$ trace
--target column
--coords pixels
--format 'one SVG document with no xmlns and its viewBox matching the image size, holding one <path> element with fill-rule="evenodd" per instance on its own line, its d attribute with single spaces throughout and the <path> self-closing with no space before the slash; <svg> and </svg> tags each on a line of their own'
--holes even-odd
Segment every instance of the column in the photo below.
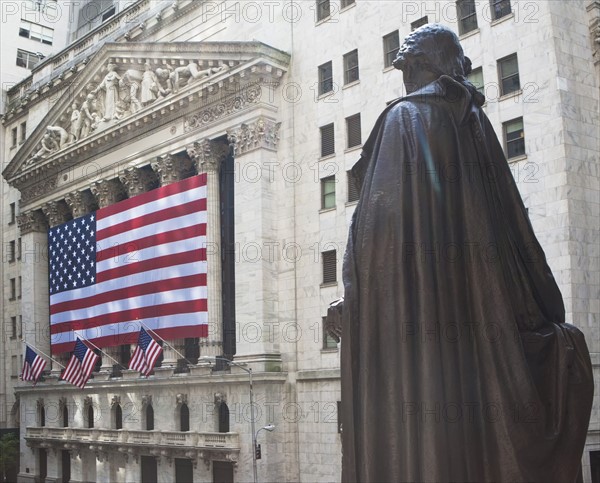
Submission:
<svg viewBox="0 0 600 483">
<path fill-rule="evenodd" d="M 55 227 L 68 221 L 70 215 L 68 205 L 64 202 L 53 201 L 46 203 L 41 207 L 47 221 L 48 228 Z M 66 366 L 68 358 L 68 353 L 61 354 L 58 354 L 52 358 L 64 366 Z M 51 360 L 51 370 L 52 374 L 58 377 L 62 371 L 62 367 L 55 362 Z M 40 348 L 40 349 L 45 351 L 44 349 Z"/>
<path fill-rule="evenodd" d="M 99 208 L 104 208 L 120 201 L 126 198 L 125 190 L 122 184 L 115 178 L 110 180 L 100 180 L 91 184 L 90 188 L 92 193 L 96 199 Z M 113 366 L 118 357 L 119 334 L 115 334 L 115 338 L 112 342 L 110 347 L 103 348 L 103 350 L 109 357 L 103 356 L 100 371 L 106 373 L 112 373 Z"/>
<path fill-rule="evenodd" d="M 23 335 L 24 340 L 34 345 L 46 354 L 50 354 L 49 319 L 48 288 L 47 232 L 48 228 L 47 220 L 41 210 L 32 210 L 20 214 L 17 219 L 22 241 L 21 275 L 22 279 L 22 303 Z"/>
<path fill-rule="evenodd" d="M 152 169 L 158 177 L 159 181 L 161 187 L 181 180 L 191 173 L 192 165 L 191 160 L 186 156 L 181 156 L 168 154 L 158 157 L 151 165 Z M 180 357 L 173 349 L 174 347 L 179 353 L 184 354 L 184 340 L 180 339 L 167 341 L 173 348 L 166 345 L 163 346 L 163 358 L 162 367 L 176 367 L 177 361 Z"/>
<path fill-rule="evenodd" d="M 141 481 L 141 476 L 140 459 L 139 455 L 127 454 L 126 458 L 125 471 L 125 482 L 130 483 L 136 483 Z"/>
<path fill-rule="evenodd" d="M 207 231 L 206 235 L 208 322 L 208 338 L 200 340 L 200 356 L 218 356 L 222 354 L 222 339 L 223 335 L 222 316 L 222 278 L 221 255 L 221 224 L 220 201 L 220 186 L 219 175 L 222 162 L 229 153 L 230 149 L 228 145 L 206 139 L 195 143 L 187 147 L 187 152 L 196 166 L 198 174 L 206 174 L 207 180 Z"/>
<path fill-rule="evenodd" d="M 280 370 L 281 362 L 278 328 L 278 263 L 282 249 L 277 234 L 277 204 L 275 198 L 275 186 L 278 179 L 273 176 L 274 167 L 279 165 L 276 152 L 280 124 L 263 116 L 255 120 L 228 131 L 228 138 L 234 149 L 236 172 L 235 194 L 236 294 L 236 335 L 237 345 L 236 360 L 251 364 L 255 370 L 262 371 Z"/>
<path fill-rule="evenodd" d="M 61 481 L 61 473 L 60 462 L 61 454 L 59 449 L 53 448 L 47 448 L 47 475 L 44 483 L 52 483 Z"/>
</svg>

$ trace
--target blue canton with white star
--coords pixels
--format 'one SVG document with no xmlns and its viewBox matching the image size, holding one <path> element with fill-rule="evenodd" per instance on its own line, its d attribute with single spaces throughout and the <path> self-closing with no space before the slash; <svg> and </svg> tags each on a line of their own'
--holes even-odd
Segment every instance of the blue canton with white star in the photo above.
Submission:
<svg viewBox="0 0 600 483">
<path fill-rule="evenodd" d="M 95 212 L 52 228 L 48 231 L 49 271 L 49 290 L 51 295 L 61 292 L 94 284 L 96 276 L 95 260 L 96 254 L 96 229 Z"/>
</svg>

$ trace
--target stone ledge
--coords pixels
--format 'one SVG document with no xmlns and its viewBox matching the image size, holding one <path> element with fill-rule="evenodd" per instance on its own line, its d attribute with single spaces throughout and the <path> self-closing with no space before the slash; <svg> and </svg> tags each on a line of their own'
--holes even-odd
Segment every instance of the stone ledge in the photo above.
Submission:
<svg viewBox="0 0 600 483">
<path fill-rule="evenodd" d="M 333 380 L 340 379 L 340 369 L 325 369 L 321 370 L 314 370 L 298 371 L 297 376 L 297 381 L 303 381 L 326 380 Z"/>
</svg>

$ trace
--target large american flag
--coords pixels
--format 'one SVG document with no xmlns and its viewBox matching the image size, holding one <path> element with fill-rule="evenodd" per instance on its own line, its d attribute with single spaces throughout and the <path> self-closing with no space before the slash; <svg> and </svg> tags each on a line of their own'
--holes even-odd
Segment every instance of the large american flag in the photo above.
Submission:
<svg viewBox="0 0 600 483">
<path fill-rule="evenodd" d="M 146 330 L 142 327 L 139 334 L 138 343 L 135 351 L 129 363 L 129 369 L 136 370 L 147 376 L 152 372 L 157 359 L 163 351 L 162 347 L 158 344 L 154 338 L 150 336 Z"/>
<path fill-rule="evenodd" d="M 74 350 L 69 362 L 62 375 L 61 378 L 81 388 L 85 387 L 86 384 L 95 365 L 99 358 L 99 356 L 92 350 L 88 347 L 78 338 L 75 343 Z"/>
<path fill-rule="evenodd" d="M 54 353 L 72 351 L 75 339 L 74 333 L 101 348 L 135 342 L 142 323 L 165 339 L 207 336 L 206 243 L 206 174 L 202 174 L 154 190 L 101 209 L 96 212 L 49 229 L 49 271 L 51 346 Z"/>
<path fill-rule="evenodd" d="M 30 381 L 37 382 L 46 365 L 47 364 L 45 360 L 28 346 L 26 346 L 26 352 L 21 375 L 21 379 L 24 381 Z"/>
</svg>

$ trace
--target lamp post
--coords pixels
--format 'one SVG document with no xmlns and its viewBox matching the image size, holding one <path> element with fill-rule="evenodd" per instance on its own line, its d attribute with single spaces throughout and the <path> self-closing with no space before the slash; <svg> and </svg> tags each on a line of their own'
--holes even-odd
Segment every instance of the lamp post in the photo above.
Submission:
<svg viewBox="0 0 600 483">
<path fill-rule="evenodd" d="M 232 365 L 240 368 L 249 374 L 249 391 L 251 415 L 250 419 L 251 425 L 251 432 L 253 447 L 252 455 L 253 459 L 253 479 L 254 483 L 258 483 L 257 466 L 256 452 L 257 448 L 256 443 L 258 432 L 255 432 L 254 409 L 253 383 L 252 374 L 252 368 L 246 368 L 244 364 L 233 361 L 221 356 L 214 357 L 203 357 L 202 359 L 209 361 L 215 360 L 219 360 L 229 365 Z M 275 428 L 272 424 L 260 429 L 259 431 L 263 429 L 271 431 Z"/>
</svg>

